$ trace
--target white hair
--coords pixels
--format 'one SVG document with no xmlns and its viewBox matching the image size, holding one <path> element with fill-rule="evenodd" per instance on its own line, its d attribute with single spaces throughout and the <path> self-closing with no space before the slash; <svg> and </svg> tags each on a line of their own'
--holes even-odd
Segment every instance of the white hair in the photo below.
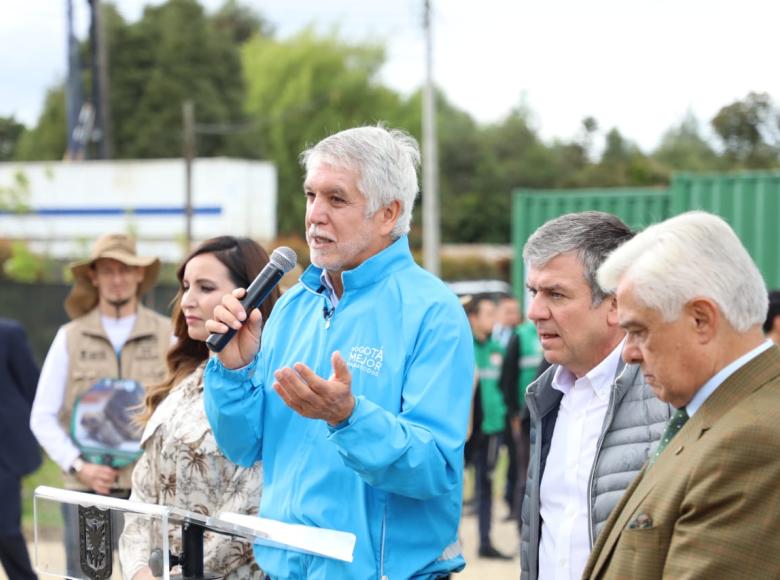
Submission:
<svg viewBox="0 0 780 580">
<path fill-rule="evenodd" d="M 767 289 L 760 272 L 732 228 L 720 217 L 702 211 L 695 211 L 682 214 L 651 226 L 617 249 L 610 255 L 598 271 L 598 279 L 602 287 L 614 289 L 622 279 L 633 283 L 635 298 L 644 306 L 658 311 L 665 321 L 676 320 L 686 303 L 697 297 L 705 297 L 714 301 L 725 318 L 737 332 L 745 332 L 755 325 L 763 323 L 768 307 Z"/>
<path fill-rule="evenodd" d="M 419 190 L 417 172 L 420 162 L 420 149 L 415 139 L 402 130 L 385 128 L 381 125 L 348 129 L 334 134 L 322 140 L 313 147 L 301 153 L 300 160 L 307 173 L 317 164 L 322 163 L 357 172 L 357 187 L 367 201 L 366 217 L 369 217 L 382 208 L 397 200 L 401 205 L 401 212 L 391 234 L 394 240 L 409 232 L 415 198 Z"/>
</svg>

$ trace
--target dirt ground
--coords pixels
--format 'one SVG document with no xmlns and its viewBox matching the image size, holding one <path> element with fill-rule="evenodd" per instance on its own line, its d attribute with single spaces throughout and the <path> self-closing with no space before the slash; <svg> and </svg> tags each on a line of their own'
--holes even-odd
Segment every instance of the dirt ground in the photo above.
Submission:
<svg viewBox="0 0 780 580">
<path fill-rule="evenodd" d="M 519 538 L 515 522 L 504 522 L 505 509 L 502 503 L 495 501 L 494 506 L 493 523 L 491 533 L 493 545 L 504 554 L 514 555 L 514 559 L 508 561 L 477 558 L 478 542 L 478 528 L 476 515 L 464 515 L 461 521 L 460 532 L 463 549 L 467 562 L 466 568 L 460 573 L 454 576 L 454 580 L 518 580 L 520 575 L 519 544 Z"/>
</svg>

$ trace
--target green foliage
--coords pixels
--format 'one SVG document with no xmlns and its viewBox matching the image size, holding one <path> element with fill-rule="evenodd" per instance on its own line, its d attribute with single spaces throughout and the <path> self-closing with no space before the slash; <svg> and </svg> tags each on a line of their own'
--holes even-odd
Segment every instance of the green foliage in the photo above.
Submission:
<svg viewBox="0 0 780 580">
<path fill-rule="evenodd" d="M 26 129 L 22 123 L 17 122 L 14 116 L 6 117 L 0 116 L 0 162 L 12 160 L 19 140 Z"/>
<path fill-rule="evenodd" d="M 723 142 L 727 158 L 738 166 L 752 169 L 774 167 L 780 166 L 780 111 L 776 108 L 769 94 L 750 92 L 744 100 L 735 102 L 722 108 L 712 120 L 712 126 Z"/>
<path fill-rule="evenodd" d="M 9 185 L 0 185 L 0 211 L 10 211 L 18 213 L 23 213 L 29 210 L 28 200 L 30 195 L 29 186 L 29 181 L 25 174 L 21 170 L 17 170 L 12 177 L 13 182 Z"/>
<path fill-rule="evenodd" d="M 33 515 L 33 501 L 35 489 L 40 486 L 62 487 L 62 474 L 58 466 L 45 455 L 42 465 L 33 473 L 23 479 L 22 486 L 22 526 L 25 533 L 31 538 L 34 522 Z M 41 519 L 40 524 L 44 532 L 48 529 L 58 528 L 62 525 L 60 511 L 53 510 L 44 510 L 38 515 Z M 45 506 L 49 507 L 53 506 L 53 502 L 45 502 Z"/>
<path fill-rule="evenodd" d="M 243 118 L 242 105 L 244 90 L 239 53 L 229 30 L 215 26 L 196 0 L 170 0 L 161 6 L 147 6 L 139 22 L 125 26 L 120 19 L 113 19 L 110 50 L 111 72 L 111 106 L 115 137 L 115 153 L 120 158 L 178 157 L 182 152 L 182 103 L 186 100 L 194 100 L 197 123 L 206 124 L 233 123 Z M 197 139 L 197 154 L 206 157 L 222 154 L 229 145 L 230 136 L 218 134 L 203 134 Z"/>
<path fill-rule="evenodd" d="M 345 42 L 336 32 L 319 36 L 311 28 L 285 40 L 273 38 L 273 25 L 242 0 L 225 0 L 217 11 L 208 15 L 198 0 L 171 0 L 146 8 L 138 22 L 126 22 L 111 3 L 104 4 L 103 13 L 109 52 L 110 98 L 115 155 L 120 158 L 179 157 L 182 153 L 182 102 L 195 101 L 197 156 L 231 156 L 270 159 L 278 171 L 278 230 L 281 235 L 302 235 L 305 200 L 301 192 L 303 172 L 297 160 L 301 151 L 331 133 L 348 127 L 383 122 L 421 138 L 421 92 L 405 98 L 380 83 L 377 77 L 386 57 L 382 44 Z M 780 167 L 780 114 L 768 95 L 755 93 L 722 108 L 710 123 L 723 144 L 722 153 L 703 137 L 692 114 L 666 132 L 657 150 L 648 155 L 615 127 L 603 133 L 596 118 L 585 116 L 574 139 L 546 142 L 540 137 L 531 112 L 522 103 L 501 121 L 483 126 L 437 91 L 437 125 L 439 152 L 439 193 L 443 242 L 508 242 L 510 237 L 511 191 L 517 188 L 564 188 L 659 185 L 669 182 L 671 171 L 704 171 Z M 0 159 L 61 159 L 65 150 L 65 106 L 62 86 L 51 88 L 36 127 L 28 131 L 12 118 L 0 118 Z M 411 238 L 414 245 L 419 239 L 421 216 L 418 199 Z M 81 45 L 85 64 L 91 61 L 86 41 Z M 84 73 L 85 93 L 90 95 L 88 66 Z M 604 141 L 603 152 L 595 146 Z"/>
<path fill-rule="evenodd" d="M 256 36 L 243 47 L 242 53 L 247 86 L 246 108 L 262 135 L 262 147 L 267 157 L 276 163 L 279 177 L 278 216 L 280 234 L 300 233 L 303 226 L 305 200 L 301 190 L 302 173 L 297 158 L 301 151 L 331 133 L 346 128 L 386 120 L 391 125 L 400 116 L 401 102 L 398 95 L 377 83 L 375 78 L 384 60 L 384 50 L 378 45 L 352 45 L 340 40 L 334 35 L 318 37 L 310 29 L 284 41 Z"/>
<path fill-rule="evenodd" d="M 243 44 L 255 35 L 271 37 L 274 32 L 274 26 L 250 7 L 241 4 L 236 0 L 226 0 L 211 19 L 217 29 L 226 33 L 236 45 Z"/>
<path fill-rule="evenodd" d="M 14 154 L 15 159 L 24 161 L 35 160 L 59 160 L 63 158 L 66 148 L 66 119 L 64 89 L 60 84 L 47 91 L 42 113 L 35 128 L 22 133 L 17 144 Z"/>
<path fill-rule="evenodd" d="M 49 265 L 46 258 L 35 254 L 29 250 L 24 242 L 18 241 L 13 241 L 11 248 L 11 257 L 3 263 L 3 268 L 5 275 L 9 278 L 20 282 L 31 283 L 44 280 Z"/>
<path fill-rule="evenodd" d="M 719 169 L 723 164 L 714 150 L 701 134 L 698 121 L 690 112 L 677 127 L 670 128 L 663 136 L 660 145 L 653 155 L 654 159 L 671 170 L 692 171 L 711 171 Z"/>
</svg>

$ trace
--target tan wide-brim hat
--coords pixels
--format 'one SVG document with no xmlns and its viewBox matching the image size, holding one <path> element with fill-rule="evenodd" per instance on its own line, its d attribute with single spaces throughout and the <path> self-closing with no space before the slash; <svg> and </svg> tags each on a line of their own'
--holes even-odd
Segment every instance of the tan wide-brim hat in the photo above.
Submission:
<svg viewBox="0 0 780 580">
<path fill-rule="evenodd" d="M 64 303 L 64 307 L 69 317 L 74 319 L 84 315 L 96 306 L 99 298 L 97 289 L 93 284 L 89 276 L 89 272 L 97 259 L 104 258 L 114 259 L 128 266 L 137 266 L 144 267 L 144 277 L 139 285 L 137 295 L 142 296 L 152 288 L 156 282 L 161 264 L 157 257 L 141 257 L 136 254 L 136 245 L 134 240 L 125 234 L 107 234 L 100 237 L 95 241 L 89 258 L 69 264 L 74 280 L 74 285 Z"/>
</svg>

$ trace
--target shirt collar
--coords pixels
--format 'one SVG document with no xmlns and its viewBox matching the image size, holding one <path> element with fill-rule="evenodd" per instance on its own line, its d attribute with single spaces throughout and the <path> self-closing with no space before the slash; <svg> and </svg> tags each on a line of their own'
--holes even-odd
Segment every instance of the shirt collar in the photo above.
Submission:
<svg viewBox="0 0 780 580">
<path fill-rule="evenodd" d="M 342 281 L 344 292 L 357 288 L 364 287 L 374 284 L 390 276 L 397 271 L 415 263 L 411 253 L 407 236 L 403 235 L 381 251 L 367 259 L 354 269 L 342 272 Z M 317 289 L 325 285 L 321 277 L 322 270 L 312 264 L 304 272 L 299 279 L 308 290 L 318 293 L 322 291 Z"/>
<path fill-rule="evenodd" d="M 336 292 L 335 288 L 331 280 L 328 271 L 323 269 L 320 275 L 320 282 L 324 288 L 324 292 L 334 308 L 337 306 L 340 299 Z"/>
<path fill-rule="evenodd" d="M 570 371 L 561 365 L 557 367 L 551 387 L 567 395 L 578 381 L 583 381 L 591 386 L 598 397 L 603 401 L 608 401 L 610 396 L 611 388 L 616 376 L 625 340 L 625 337 L 607 357 L 585 375 L 579 379 Z"/>
<path fill-rule="evenodd" d="M 690 418 L 698 411 L 703 404 L 725 380 L 740 368 L 762 353 L 773 345 L 773 341 L 767 340 L 761 344 L 720 370 L 717 374 L 712 377 L 696 392 L 686 407 L 687 414 Z"/>
</svg>

